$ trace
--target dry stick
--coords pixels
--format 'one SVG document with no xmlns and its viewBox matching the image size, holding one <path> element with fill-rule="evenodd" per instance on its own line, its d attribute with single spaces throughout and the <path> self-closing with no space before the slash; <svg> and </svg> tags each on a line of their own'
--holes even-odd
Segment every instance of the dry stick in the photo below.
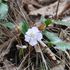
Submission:
<svg viewBox="0 0 70 70">
<path fill-rule="evenodd" d="M 36 53 L 36 68 L 37 70 L 38 62 L 38 53 Z"/>
<path fill-rule="evenodd" d="M 19 5 L 19 0 L 17 0 L 18 8 L 19 6 L 20 11 L 22 14 L 26 22 L 30 24 L 29 25 L 31 28 L 33 24 L 28 15 L 23 8 L 24 7 L 21 7 L 20 3 Z"/>
<path fill-rule="evenodd" d="M 16 12 L 20 15 L 21 15 L 22 18 L 24 18 L 24 17 L 21 13 L 17 8 L 15 8 Z"/>
<path fill-rule="evenodd" d="M 28 67 L 29 66 L 31 62 L 30 55 L 30 47 L 32 46 L 27 47 L 29 48 L 29 55 L 28 62 Z M 29 67 L 28 68 L 28 70 L 30 70 Z"/>
<path fill-rule="evenodd" d="M 13 68 L 14 64 L 9 64 L 8 66 L 10 69 L 11 65 Z M 0 69 L 3 69 L 7 66 L 2 66 L 4 67 L 0 67 Z M 15 70 L 16 70 L 16 69 L 15 68 Z"/>
<path fill-rule="evenodd" d="M 65 52 L 67 56 L 69 59 L 70 61 L 70 56 L 68 52 L 65 50 Z"/>
<path fill-rule="evenodd" d="M 60 0 L 58 0 L 57 9 L 56 7 L 56 12 L 55 19 L 58 19 L 57 16 L 58 11 L 59 7 Z"/>
<path fill-rule="evenodd" d="M 19 28 L 17 26 L 19 25 L 17 24 L 16 23 L 9 14 L 8 15 L 12 21 L 15 25 L 15 32 L 17 27 L 17 29 Z M 16 35 L 16 39 L 18 43 L 22 44 L 20 39 L 19 38 L 16 34 L 12 33 L 15 37 Z M 14 10 L 12 6 L 13 12 L 15 9 Z M 20 15 L 20 14 L 19 13 L 19 15 Z M 16 16 L 15 15 L 15 17 L 16 17 Z"/>
<path fill-rule="evenodd" d="M 5 48 L 3 47 L 1 50 L 2 51 L 0 55 L 0 58 L 2 58 L 1 60 L 3 61 L 5 55 L 10 51 L 10 48 L 13 41 L 14 40 L 14 38 L 10 39 L 11 41 L 9 41 L 9 43 L 7 45 L 3 45 L 6 46 L 7 48 L 6 50 L 3 50 Z M 6 43 L 5 43 L 6 44 Z M 9 44 L 9 45 L 8 45 Z M 7 46 L 8 46 L 8 47 Z"/>
<path fill-rule="evenodd" d="M 64 64 L 66 64 L 69 69 L 70 69 L 69 65 L 68 64 L 63 62 L 61 58 L 55 54 L 55 56 L 61 60 Z M 56 49 L 55 50 L 58 52 Z M 68 53 L 68 52 L 67 51 L 67 53 Z"/>
<path fill-rule="evenodd" d="M 67 62 L 66 64 L 67 60 L 65 56 L 66 55 L 64 54 L 68 55 L 66 54 L 68 53 L 63 54 L 65 58 L 64 58 L 65 60 L 65 64 L 69 69 L 70 70 L 70 66 L 68 64 Z"/>
<path fill-rule="evenodd" d="M 10 42 L 7 48 L 4 52 L 1 53 L 0 57 L 4 57 L 10 50 L 12 42 L 16 39 L 15 38 L 14 36 L 10 41 Z"/>
<path fill-rule="evenodd" d="M 66 0 L 65 2 L 64 0 L 64 7 L 62 8 L 60 14 L 58 11 L 59 15 L 58 13 L 57 18 L 62 17 L 64 12 L 69 9 L 70 9 L 70 0 Z"/>
<path fill-rule="evenodd" d="M 15 22 L 10 15 L 9 13 L 8 15 L 11 21 L 15 24 L 17 24 Z"/>
<path fill-rule="evenodd" d="M 19 35 L 17 35 L 13 33 L 12 33 L 16 38 L 17 42 L 21 44 L 22 44 L 20 38 L 19 40 Z M 12 21 L 15 25 L 15 27 L 14 31 L 16 31 L 16 27 L 18 29 L 17 25 L 18 26 L 18 24 L 16 24 L 16 22 L 12 19 L 10 15 L 8 13 L 8 15 Z"/>
<path fill-rule="evenodd" d="M 68 64 L 63 62 L 61 58 L 55 54 L 56 57 L 59 58 L 59 59 L 62 63 L 66 64 L 69 69 L 70 69 L 69 65 Z M 58 52 L 56 49 L 55 50 Z M 68 53 L 68 52 L 67 51 L 67 53 Z"/>
<path fill-rule="evenodd" d="M 70 70 L 70 65 L 67 63 L 69 63 L 65 57 L 65 62 L 66 60 L 65 64 L 69 69 Z"/>
<path fill-rule="evenodd" d="M 55 58 L 55 55 L 42 41 L 39 41 L 39 42 L 43 47 L 47 47 L 46 49 L 47 49 L 47 52 L 49 52 L 50 51 L 51 53 L 50 54 L 53 55 L 54 58 Z M 66 50 L 65 52 L 68 57 L 70 59 L 70 56 Z M 59 57 L 60 60 L 62 61 Z M 67 66 L 69 67 L 66 63 Z M 48 49 L 47 48 L 48 48 Z"/>
<path fill-rule="evenodd" d="M 30 66 L 32 64 L 28 65 L 25 69 L 24 67 L 24 70 L 27 70 Z"/>
<path fill-rule="evenodd" d="M 56 58 L 54 54 L 48 47 L 43 41 L 39 41 L 40 44 L 45 48 L 47 48 L 44 50 L 46 50 L 49 55 L 50 53 L 50 57 L 51 56 L 53 60 L 56 60 Z"/>
<path fill-rule="evenodd" d="M 4 29 L 4 35 L 8 37 L 9 38 L 13 37 L 12 36 L 12 33 L 5 27 L 4 26 L 4 25 L 0 23 L 0 25 L 2 29 L 3 31 Z"/>
<path fill-rule="evenodd" d="M 4 41 L 1 39 L 0 40 L 0 41 L 3 45 Z M 4 38 L 3 37 L 3 39 L 4 39 Z"/>
<path fill-rule="evenodd" d="M 41 54 L 43 62 L 45 66 L 46 70 L 48 70 L 47 64 L 43 54 L 39 45 L 40 44 L 36 45 L 34 46 L 36 47 L 34 47 L 37 53 L 39 52 Z"/>
<path fill-rule="evenodd" d="M 60 0 L 58 0 L 58 3 L 56 13 L 56 17 L 57 19 L 57 15 L 59 6 Z M 69 59 L 70 61 L 70 56 L 68 52 L 66 50 L 65 52 Z"/>
<path fill-rule="evenodd" d="M 4 61 L 5 69 L 8 70 L 9 70 L 9 67 L 7 63 L 5 62 Z"/>
<path fill-rule="evenodd" d="M 19 8 L 21 13 L 23 16 L 26 22 L 28 22 L 28 21 L 25 15 L 26 14 L 25 11 L 23 11 L 20 4 L 18 3 L 20 3 L 19 0 L 17 0 L 17 4 Z"/>
<path fill-rule="evenodd" d="M 9 40 L 4 43 L 5 44 L 0 45 L 0 53 L 1 53 L 3 49 L 7 47 L 11 39 L 9 39 Z"/>
<path fill-rule="evenodd" d="M 21 63 L 17 69 L 17 70 L 21 70 L 21 68 L 22 68 L 24 63 L 26 59 L 29 55 L 33 50 L 33 48 L 30 52 L 30 53 L 29 53 L 23 58 Z"/>
<path fill-rule="evenodd" d="M 29 0 L 27 1 L 23 0 L 23 3 L 28 4 L 28 3 L 40 8 L 43 7 L 43 6 L 39 4 L 35 1 L 34 0 L 30 1 Z"/>
<path fill-rule="evenodd" d="M 17 69 L 17 70 L 21 70 L 25 61 L 29 54 L 27 54 L 24 58 L 23 60 Z"/>
<path fill-rule="evenodd" d="M 56 17 L 57 19 L 57 15 L 59 6 L 60 0 L 58 2 L 56 13 Z M 70 56 L 68 52 L 66 50 L 65 52 L 66 54 L 70 61 Z"/>
<path fill-rule="evenodd" d="M 60 61 L 64 64 L 66 64 L 69 69 L 70 69 L 69 65 L 63 61 L 62 60 L 60 57 L 55 54 L 56 57 L 59 58 Z M 56 51 L 58 52 L 57 49 Z"/>
</svg>

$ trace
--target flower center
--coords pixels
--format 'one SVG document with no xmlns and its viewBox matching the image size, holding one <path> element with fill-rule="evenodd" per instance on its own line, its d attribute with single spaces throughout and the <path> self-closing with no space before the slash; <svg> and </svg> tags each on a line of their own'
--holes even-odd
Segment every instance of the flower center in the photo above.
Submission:
<svg viewBox="0 0 70 70">
<path fill-rule="evenodd" d="M 34 37 L 34 33 L 32 32 L 30 32 L 30 36 L 33 37 Z"/>
</svg>

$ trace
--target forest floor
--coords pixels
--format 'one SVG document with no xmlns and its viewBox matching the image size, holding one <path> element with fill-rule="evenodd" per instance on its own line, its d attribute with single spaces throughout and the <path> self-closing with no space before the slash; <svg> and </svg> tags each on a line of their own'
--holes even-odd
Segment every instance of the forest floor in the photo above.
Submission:
<svg viewBox="0 0 70 70">
<path fill-rule="evenodd" d="M 0 70 L 70 70 L 70 1 L 68 0 L 0 0 Z M 42 33 L 39 35 L 42 35 L 43 37 L 40 36 L 41 40 L 38 40 L 39 36 L 38 34 L 36 40 L 37 38 L 37 44 L 35 44 L 36 41 L 33 39 L 34 38 L 33 34 L 31 31 L 31 35 L 30 33 L 27 32 L 30 32 L 29 29 L 32 30 L 33 27 L 35 27 L 37 28 L 39 33 Z M 31 37 L 25 36 L 27 35 L 26 33 L 28 33 L 28 35 L 30 34 Z M 30 44 L 30 41 L 31 39 L 32 38 L 32 40 Z M 35 29 L 34 33 L 36 31 Z M 34 34 L 36 35 L 36 33 Z M 30 40 L 28 39 L 30 38 Z M 36 45 L 33 45 L 34 44 Z"/>
</svg>

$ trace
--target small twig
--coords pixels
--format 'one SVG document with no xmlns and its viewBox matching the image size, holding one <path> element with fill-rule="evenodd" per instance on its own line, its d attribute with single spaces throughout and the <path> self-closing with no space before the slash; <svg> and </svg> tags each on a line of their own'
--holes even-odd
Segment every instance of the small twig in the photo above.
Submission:
<svg viewBox="0 0 70 70">
<path fill-rule="evenodd" d="M 0 46 L 0 53 L 1 53 L 3 49 L 7 47 L 11 39 L 10 39 L 1 45 Z"/>
<path fill-rule="evenodd" d="M 17 69 L 17 70 L 21 70 L 26 59 L 33 50 L 34 49 L 30 50 L 30 53 L 29 53 L 23 58 L 21 63 Z"/>
<path fill-rule="evenodd" d="M 39 41 L 40 44 L 44 47 L 46 52 L 50 55 L 53 60 L 57 60 L 54 54 L 48 47 L 43 41 Z"/>
<path fill-rule="evenodd" d="M 23 66 L 23 64 L 28 56 L 30 54 L 27 54 L 24 58 L 23 60 L 17 69 L 17 70 L 21 70 Z"/>
<path fill-rule="evenodd" d="M 17 3 L 21 13 L 23 16 L 26 22 L 29 23 L 29 26 L 32 27 L 33 23 L 26 12 L 23 8 L 19 3 L 19 0 L 17 0 Z"/>
<path fill-rule="evenodd" d="M 23 3 L 27 4 L 31 4 L 39 8 L 43 7 L 43 6 L 39 4 L 35 1 L 34 0 L 28 1 L 30 0 L 27 1 L 23 0 Z"/>
<path fill-rule="evenodd" d="M 68 52 L 66 50 L 65 52 L 66 54 L 70 61 L 70 56 Z"/>
<path fill-rule="evenodd" d="M 56 9 L 56 13 L 55 17 L 57 20 L 58 9 L 59 11 L 59 6 L 60 0 L 58 0 L 57 8 Z"/>
<path fill-rule="evenodd" d="M 34 46 L 36 47 L 34 47 L 36 51 L 36 52 L 41 54 L 42 60 L 45 66 L 46 70 L 48 70 L 47 62 L 46 61 L 43 54 L 41 49 L 39 45 L 40 44 L 36 45 Z"/>
<path fill-rule="evenodd" d="M 30 56 L 31 58 L 30 54 L 30 50 L 31 48 L 30 47 L 32 46 L 27 47 L 29 48 L 29 55 L 28 62 L 28 66 L 30 65 L 31 61 Z M 30 70 L 29 67 L 28 68 L 28 70 Z"/>
<path fill-rule="evenodd" d="M 6 50 L 2 52 L 0 55 L 0 58 L 3 57 L 10 51 L 11 46 L 14 40 L 15 40 L 15 37 L 12 38 L 12 39 L 10 39 L 10 42 L 8 42 L 8 44 L 7 43 L 8 46 Z M 4 49 L 4 47 L 2 49 Z M 9 45 L 8 44 L 9 44 Z M 5 45 L 4 46 L 5 46 Z"/>
</svg>

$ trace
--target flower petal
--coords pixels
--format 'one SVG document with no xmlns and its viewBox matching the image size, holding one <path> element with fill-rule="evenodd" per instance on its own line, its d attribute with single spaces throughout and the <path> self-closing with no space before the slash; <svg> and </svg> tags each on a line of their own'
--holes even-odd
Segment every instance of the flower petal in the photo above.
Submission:
<svg viewBox="0 0 70 70">
<path fill-rule="evenodd" d="M 29 30 L 28 28 L 28 31 L 26 33 L 28 36 L 32 31 L 31 27 Z"/>
<path fill-rule="evenodd" d="M 28 42 L 30 41 L 30 37 L 27 35 L 25 35 L 25 41 Z"/>
<path fill-rule="evenodd" d="M 37 41 L 41 40 L 43 37 L 41 32 L 38 33 L 37 32 L 35 36 Z"/>
<path fill-rule="evenodd" d="M 33 38 L 32 37 L 29 43 L 31 46 L 35 46 L 37 43 L 37 41 Z"/>
<path fill-rule="evenodd" d="M 40 32 L 37 27 L 32 27 L 33 34 L 34 33 Z"/>
<path fill-rule="evenodd" d="M 29 43 L 29 44 L 33 46 L 37 44 L 39 42 L 36 42 L 42 39 L 42 34 L 38 29 L 37 27 L 33 27 L 29 29 L 28 30 L 26 33 L 25 37 L 25 41 Z"/>
</svg>

